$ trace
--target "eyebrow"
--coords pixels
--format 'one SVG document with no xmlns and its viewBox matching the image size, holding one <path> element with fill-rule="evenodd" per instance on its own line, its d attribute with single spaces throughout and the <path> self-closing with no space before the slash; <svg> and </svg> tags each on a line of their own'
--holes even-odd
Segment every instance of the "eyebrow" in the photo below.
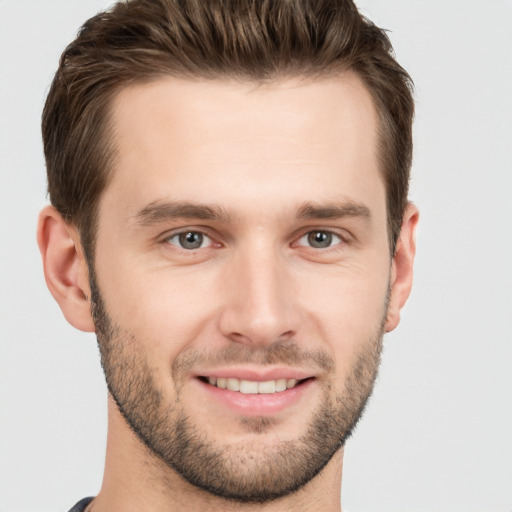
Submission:
<svg viewBox="0 0 512 512">
<path fill-rule="evenodd" d="M 227 223 L 233 220 L 233 216 L 220 206 L 213 206 L 184 202 L 156 201 L 148 205 L 132 216 L 135 222 L 142 226 L 148 226 L 175 219 L 196 219 L 214 221 L 222 223 Z M 329 204 L 323 205 L 312 202 L 305 202 L 298 210 L 296 216 L 297 220 L 334 219 L 338 219 L 350 217 L 355 218 L 361 218 L 368 222 L 371 222 L 371 213 L 368 207 L 354 202 L 347 202 L 340 204 Z"/>
<path fill-rule="evenodd" d="M 348 202 L 339 204 L 331 204 L 323 205 L 311 202 L 307 202 L 300 207 L 297 213 L 297 218 L 301 220 L 327 219 L 356 218 L 361 218 L 369 223 L 371 222 L 372 216 L 369 208 L 362 204 L 352 202 Z"/>
<path fill-rule="evenodd" d="M 223 208 L 216 206 L 212 206 L 183 202 L 155 202 L 148 205 L 138 212 L 133 217 L 138 225 L 144 226 L 148 226 L 162 222 L 180 218 L 185 219 L 197 219 L 221 222 L 226 223 L 230 221 L 231 217 Z"/>
</svg>

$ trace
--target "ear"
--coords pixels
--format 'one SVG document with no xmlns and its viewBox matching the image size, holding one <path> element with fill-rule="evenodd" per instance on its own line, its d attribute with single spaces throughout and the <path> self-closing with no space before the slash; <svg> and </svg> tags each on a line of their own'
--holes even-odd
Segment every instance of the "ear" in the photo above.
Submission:
<svg viewBox="0 0 512 512">
<path fill-rule="evenodd" d="M 42 258 L 45 278 L 48 288 L 59 305 L 67 321 L 79 330 L 90 332 L 95 330 L 90 310 L 90 293 L 88 275 L 88 268 L 81 247 L 78 233 L 75 228 L 66 222 L 53 206 L 47 206 L 40 212 L 37 233 L 37 239 Z"/>
<path fill-rule="evenodd" d="M 392 263 L 391 272 L 391 289 L 385 328 L 387 333 L 394 330 L 400 322 L 400 312 L 409 297 L 412 286 L 413 276 L 413 265 L 416 249 L 416 229 L 419 218 L 419 214 L 418 210 L 414 204 L 409 203 L 405 212 L 401 229 Z"/>
</svg>

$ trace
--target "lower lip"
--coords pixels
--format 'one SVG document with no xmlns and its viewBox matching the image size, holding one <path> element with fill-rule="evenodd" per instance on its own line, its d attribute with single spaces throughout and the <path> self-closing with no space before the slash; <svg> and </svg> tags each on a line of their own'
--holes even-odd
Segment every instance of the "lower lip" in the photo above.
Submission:
<svg viewBox="0 0 512 512">
<path fill-rule="evenodd" d="M 207 383 L 199 379 L 195 379 L 202 387 L 213 399 L 217 400 L 239 414 L 247 416 L 266 416 L 278 413 L 291 406 L 297 403 L 308 389 L 312 386 L 314 379 L 308 379 L 302 382 L 293 388 L 280 392 L 265 394 L 246 394 L 226 389 L 222 389 Z"/>
</svg>

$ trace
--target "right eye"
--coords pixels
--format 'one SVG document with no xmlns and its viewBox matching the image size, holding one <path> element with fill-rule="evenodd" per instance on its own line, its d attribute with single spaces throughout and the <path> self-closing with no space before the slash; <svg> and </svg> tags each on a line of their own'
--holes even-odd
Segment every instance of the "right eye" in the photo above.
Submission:
<svg viewBox="0 0 512 512">
<path fill-rule="evenodd" d="M 340 236 L 330 231 L 326 230 L 314 230 L 309 232 L 302 236 L 299 240 L 299 245 L 306 246 L 316 249 L 328 249 L 337 245 L 343 242 Z"/>
<path fill-rule="evenodd" d="M 190 230 L 177 233 L 167 238 L 166 242 L 177 247 L 181 249 L 188 250 L 194 250 L 203 248 L 211 246 L 213 243 L 212 239 L 204 233 L 197 231 Z"/>
</svg>

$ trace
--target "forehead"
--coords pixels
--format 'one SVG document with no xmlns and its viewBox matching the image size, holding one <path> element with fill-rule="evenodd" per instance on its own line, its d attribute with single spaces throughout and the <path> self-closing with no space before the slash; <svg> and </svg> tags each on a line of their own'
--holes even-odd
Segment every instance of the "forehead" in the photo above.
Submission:
<svg viewBox="0 0 512 512">
<path fill-rule="evenodd" d="M 382 178 L 378 171 L 377 144 L 377 113 L 369 93 L 356 75 L 348 74 L 316 80 L 296 78 L 262 84 L 244 83 L 227 80 L 183 80 L 167 76 L 146 84 L 127 87 L 118 94 L 113 103 L 112 122 L 116 152 L 116 166 L 106 194 L 130 199 L 134 210 L 152 202 L 165 199 L 202 202 L 226 201 L 243 206 L 251 197 L 273 197 L 284 205 L 287 199 L 300 201 L 324 199 L 316 196 L 330 189 L 333 196 L 375 190 L 382 194 Z"/>
</svg>

